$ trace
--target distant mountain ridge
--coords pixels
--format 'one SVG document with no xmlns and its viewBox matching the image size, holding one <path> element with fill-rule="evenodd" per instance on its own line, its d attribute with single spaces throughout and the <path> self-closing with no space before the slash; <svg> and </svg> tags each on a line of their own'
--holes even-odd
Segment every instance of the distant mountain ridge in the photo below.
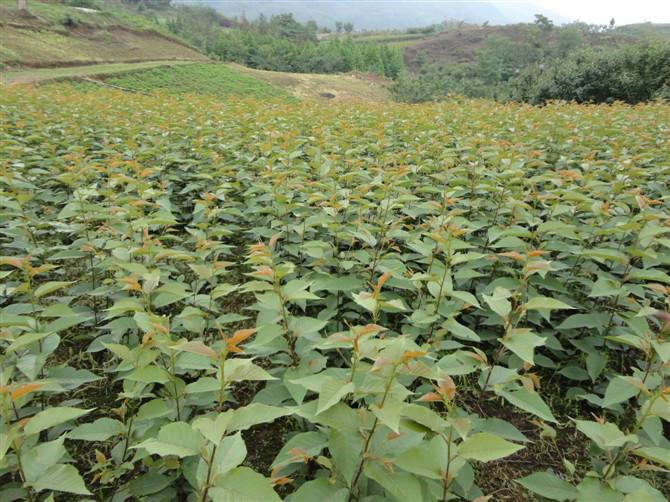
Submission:
<svg viewBox="0 0 670 502">
<path fill-rule="evenodd" d="M 314 20 L 321 26 L 333 27 L 336 21 L 352 22 L 357 30 L 404 29 L 425 26 L 450 20 L 462 21 L 469 23 L 509 24 L 532 21 L 536 13 L 543 14 L 558 24 L 569 21 L 567 18 L 531 3 L 521 2 L 498 4 L 491 2 L 404 0 L 254 0 L 178 0 L 174 3 L 194 5 L 199 4 L 213 7 L 223 14 L 230 17 L 239 17 L 244 16 L 248 19 L 256 19 L 261 13 L 267 16 L 291 12 L 298 21 L 304 22 Z"/>
</svg>

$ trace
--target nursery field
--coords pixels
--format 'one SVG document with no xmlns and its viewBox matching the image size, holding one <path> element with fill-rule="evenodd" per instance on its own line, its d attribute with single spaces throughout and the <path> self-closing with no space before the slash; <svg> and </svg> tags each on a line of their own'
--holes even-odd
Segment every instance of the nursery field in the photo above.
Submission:
<svg viewBox="0 0 670 502">
<path fill-rule="evenodd" d="M 241 73 L 223 64 L 195 64 L 186 66 L 161 67 L 139 72 L 134 72 L 111 77 L 105 81 L 124 89 L 143 92 L 161 91 L 165 93 L 176 94 L 201 94 L 217 97 L 237 96 L 262 98 L 290 98 L 289 94 L 285 90 L 271 85 L 263 81 Z"/>
<path fill-rule="evenodd" d="M 664 501 L 670 494 L 670 383 L 670 105 L 598 106 L 552 104 L 542 108 L 464 100 L 417 106 L 387 103 L 324 104 L 79 89 L 62 83 L 40 88 L 6 87 L 0 95 L 0 500 L 303 502 L 494 500 Z"/>
</svg>

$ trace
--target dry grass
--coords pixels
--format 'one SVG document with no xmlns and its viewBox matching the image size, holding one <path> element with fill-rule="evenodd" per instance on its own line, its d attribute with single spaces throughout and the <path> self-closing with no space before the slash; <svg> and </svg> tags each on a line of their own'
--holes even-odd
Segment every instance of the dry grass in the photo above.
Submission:
<svg viewBox="0 0 670 502">
<path fill-rule="evenodd" d="M 382 102 L 391 100 L 391 95 L 387 87 L 389 83 L 382 78 L 357 74 L 341 74 L 337 75 L 286 73 L 251 69 L 235 64 L 228 65 L 239 72 L 267 82 L 271 84 L 285 89 L 294 96 L 300 99 L 309 99 L 323 101 L 355 101 Z"/>
</svg>

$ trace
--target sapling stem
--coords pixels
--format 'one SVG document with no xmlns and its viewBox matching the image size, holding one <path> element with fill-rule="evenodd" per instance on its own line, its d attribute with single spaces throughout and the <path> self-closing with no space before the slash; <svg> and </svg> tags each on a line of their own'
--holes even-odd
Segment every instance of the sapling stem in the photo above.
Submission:
<svg viewBox="0 0 670 502">
<path fill-rule="evenodd" d="M 360 460 L 351 483 L 347 500 L 347 502 L 352 502 L 352 500 L 357 500 L 358 496 L 357 495 L 356 488 L 366 460 L 372 438 L 376 430 L 380 420 L 375 416 L 372 426 L 366 438 Z M 383 396 L 378 408 L 383 408 L 385 402 L 394 379 L 399 364 L 394 365 L 394 366 L 389 379 L 386 383 Z"/>
</svg>

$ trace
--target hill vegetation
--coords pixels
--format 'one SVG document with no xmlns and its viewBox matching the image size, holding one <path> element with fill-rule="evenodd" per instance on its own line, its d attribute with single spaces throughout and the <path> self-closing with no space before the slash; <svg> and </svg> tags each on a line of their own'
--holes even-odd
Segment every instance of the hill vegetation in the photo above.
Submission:
<svg viewBox="0 0 670 502">
<path fill-rule="evenodd" d="M 395 80 L 394 94 L 398 100 L 412 102 L 440 99 L 451 94 L 506 100 L 521 100 L 538 103 L 551 99 L 575 99 L 579 101 L 601 102 L 617 98 L 631 103 L 665 96 L 668 71 L 666 61 L 668 30 L 661 25 L 641 25 L 617 28 L 614 20 L 607 26 L 579 23 L 557 26 L 547 17 L 537 14 L 534 23 L 503 26 L 473 26 L 458 22 L 446 22 L 399 32 L 353 33 L 353 24 L 337 23 L 334 34 L 313 22 L 298 23 L 292 15 L 260 16 L 253 21 L 224 17 L 211 8 L 195 7 L 179 7 L 165 14 L 167 27 L 174 33 L 187 38 L 211 57 L 259 69 L 288 72 L 338 73 L 354 70 L 381 75 Z M 588 68 L 597 61 L 603 70 L 596 73 Z"/>
<path fill-rule="evenodd" d="M 189 40 L 211 57 L 244 65 L 253 68 L 286 72 L 311 73 L 343 73 L 357 70 L 396 79 L 403 70 L 402 53 L 399 49 L 376 43 L 355 44 L 350 38 L 319 41 L 317 37 L 318 27 L 314 22 L 302 24 L 287 14 L 267 18 L 262 17 L 255 21 L 236 21 L 223 17 L 211 8 L 189 8 L 183 7 L 175 10 L 175 14 L 167 20 L 167 27 L 173 33 Z"/>
<path fill-rule="evenodd" d="M 450 95 L 543 103 L 553 99 L 599 102 L 622 100 L 630 103 L 666 97 L 668 93 L 668 42 L 670 30 L 662 25 L 638 25 L 626 27 L 587 25 L 579 22 L 557 27 L 548 17 L 538 14 L 534 23 L 500 26 L 474 26 L 459 22 L 444 22 L 404 31 L 356 33 L 354 23 L 336 22 L 334 32 L 312 21 L 300 23 L 290 13 L 252 19 L 227 17 L 210 7 L 180 5 L 166 0 L 147 2 L 118 0 L 105 5 L 101 11 L 75 8 L 72 3 L 44 4 L 36 2 L 28 17 L 33 27 L 17 24 L 18 11 L 3 7 L 15 20 L 1 26 L 6 35 L 0 50 L 5 63 L 54 66 L 109 61 L 155 61 L 169 59 L 211 59 L 239 64 L 252 69 L 281 72 L 277 79 L 292 83 L 309 95 L 342 95 L 327 89 L 316 90 L 317 83 L 328 79 L 284 76 L 289 73 L 344 74 L 355 72 L 381 76 L 395 81 L 392 88 L 396 100 L 409 102 L 438 100 Z M 100 7 L 99 1 L 83 2 L 90 7 Z M 184 45 L 180 39 L 198 49 L 200 53 Z M 27 34 L 41 25 L 33 38 Z"/>
<path fill-rule="evenodd" d="M 405 60 L 411 70 L 394 88 L 398 99 L 411 102 L 438 99 L 454 94 L 503 100 L 521 100 L 539 104 L 549 99 L 564 99 L 585 102 L 601 102 L 617 99 L 632 103 L 664 96 L 664 90 L 670 83 L 670 34 L 661 27 L 645 26 L 618 29 L 613 26 L 595 26 L 578 23 L 557 27 L 546 18 L 538 16 L 533 24 L 499 27 L 452 26 L 445 31 L 411 44 L 405 50 Z"/>
<path fill-rule="evenodd" d="M 533 499 L 663 502 L 668 495 L 670 397 L 668 384 L 670 353 L 670 232 L 668 104 L 592 106 L 558 103 L 543 107 L 465 99 L 426 105 L 254 101 L 160 92 L 148 94 L 57 85 L 36 88 L 8 87 L 0 95 L 0 267 L 2 298 L 0 304 L 0 500 L 126 499 L 277 502 L 360 501 L 529 500 Z"/>
<path fill-rule="evenodd" d="M 41 67 L 100 63 L 169 60 L 207 60 L 205 56 L 197 50 L 178 40 L 151 20 L 130 11 L 122 4 L 111 3 L 92 4 L 102 10 L 83 10 L 67 3 L 31 1 L 27 13 L 16 9 L 16 0 L 0 0 L 0 65 L 13 66 Z"/>
</svg>

